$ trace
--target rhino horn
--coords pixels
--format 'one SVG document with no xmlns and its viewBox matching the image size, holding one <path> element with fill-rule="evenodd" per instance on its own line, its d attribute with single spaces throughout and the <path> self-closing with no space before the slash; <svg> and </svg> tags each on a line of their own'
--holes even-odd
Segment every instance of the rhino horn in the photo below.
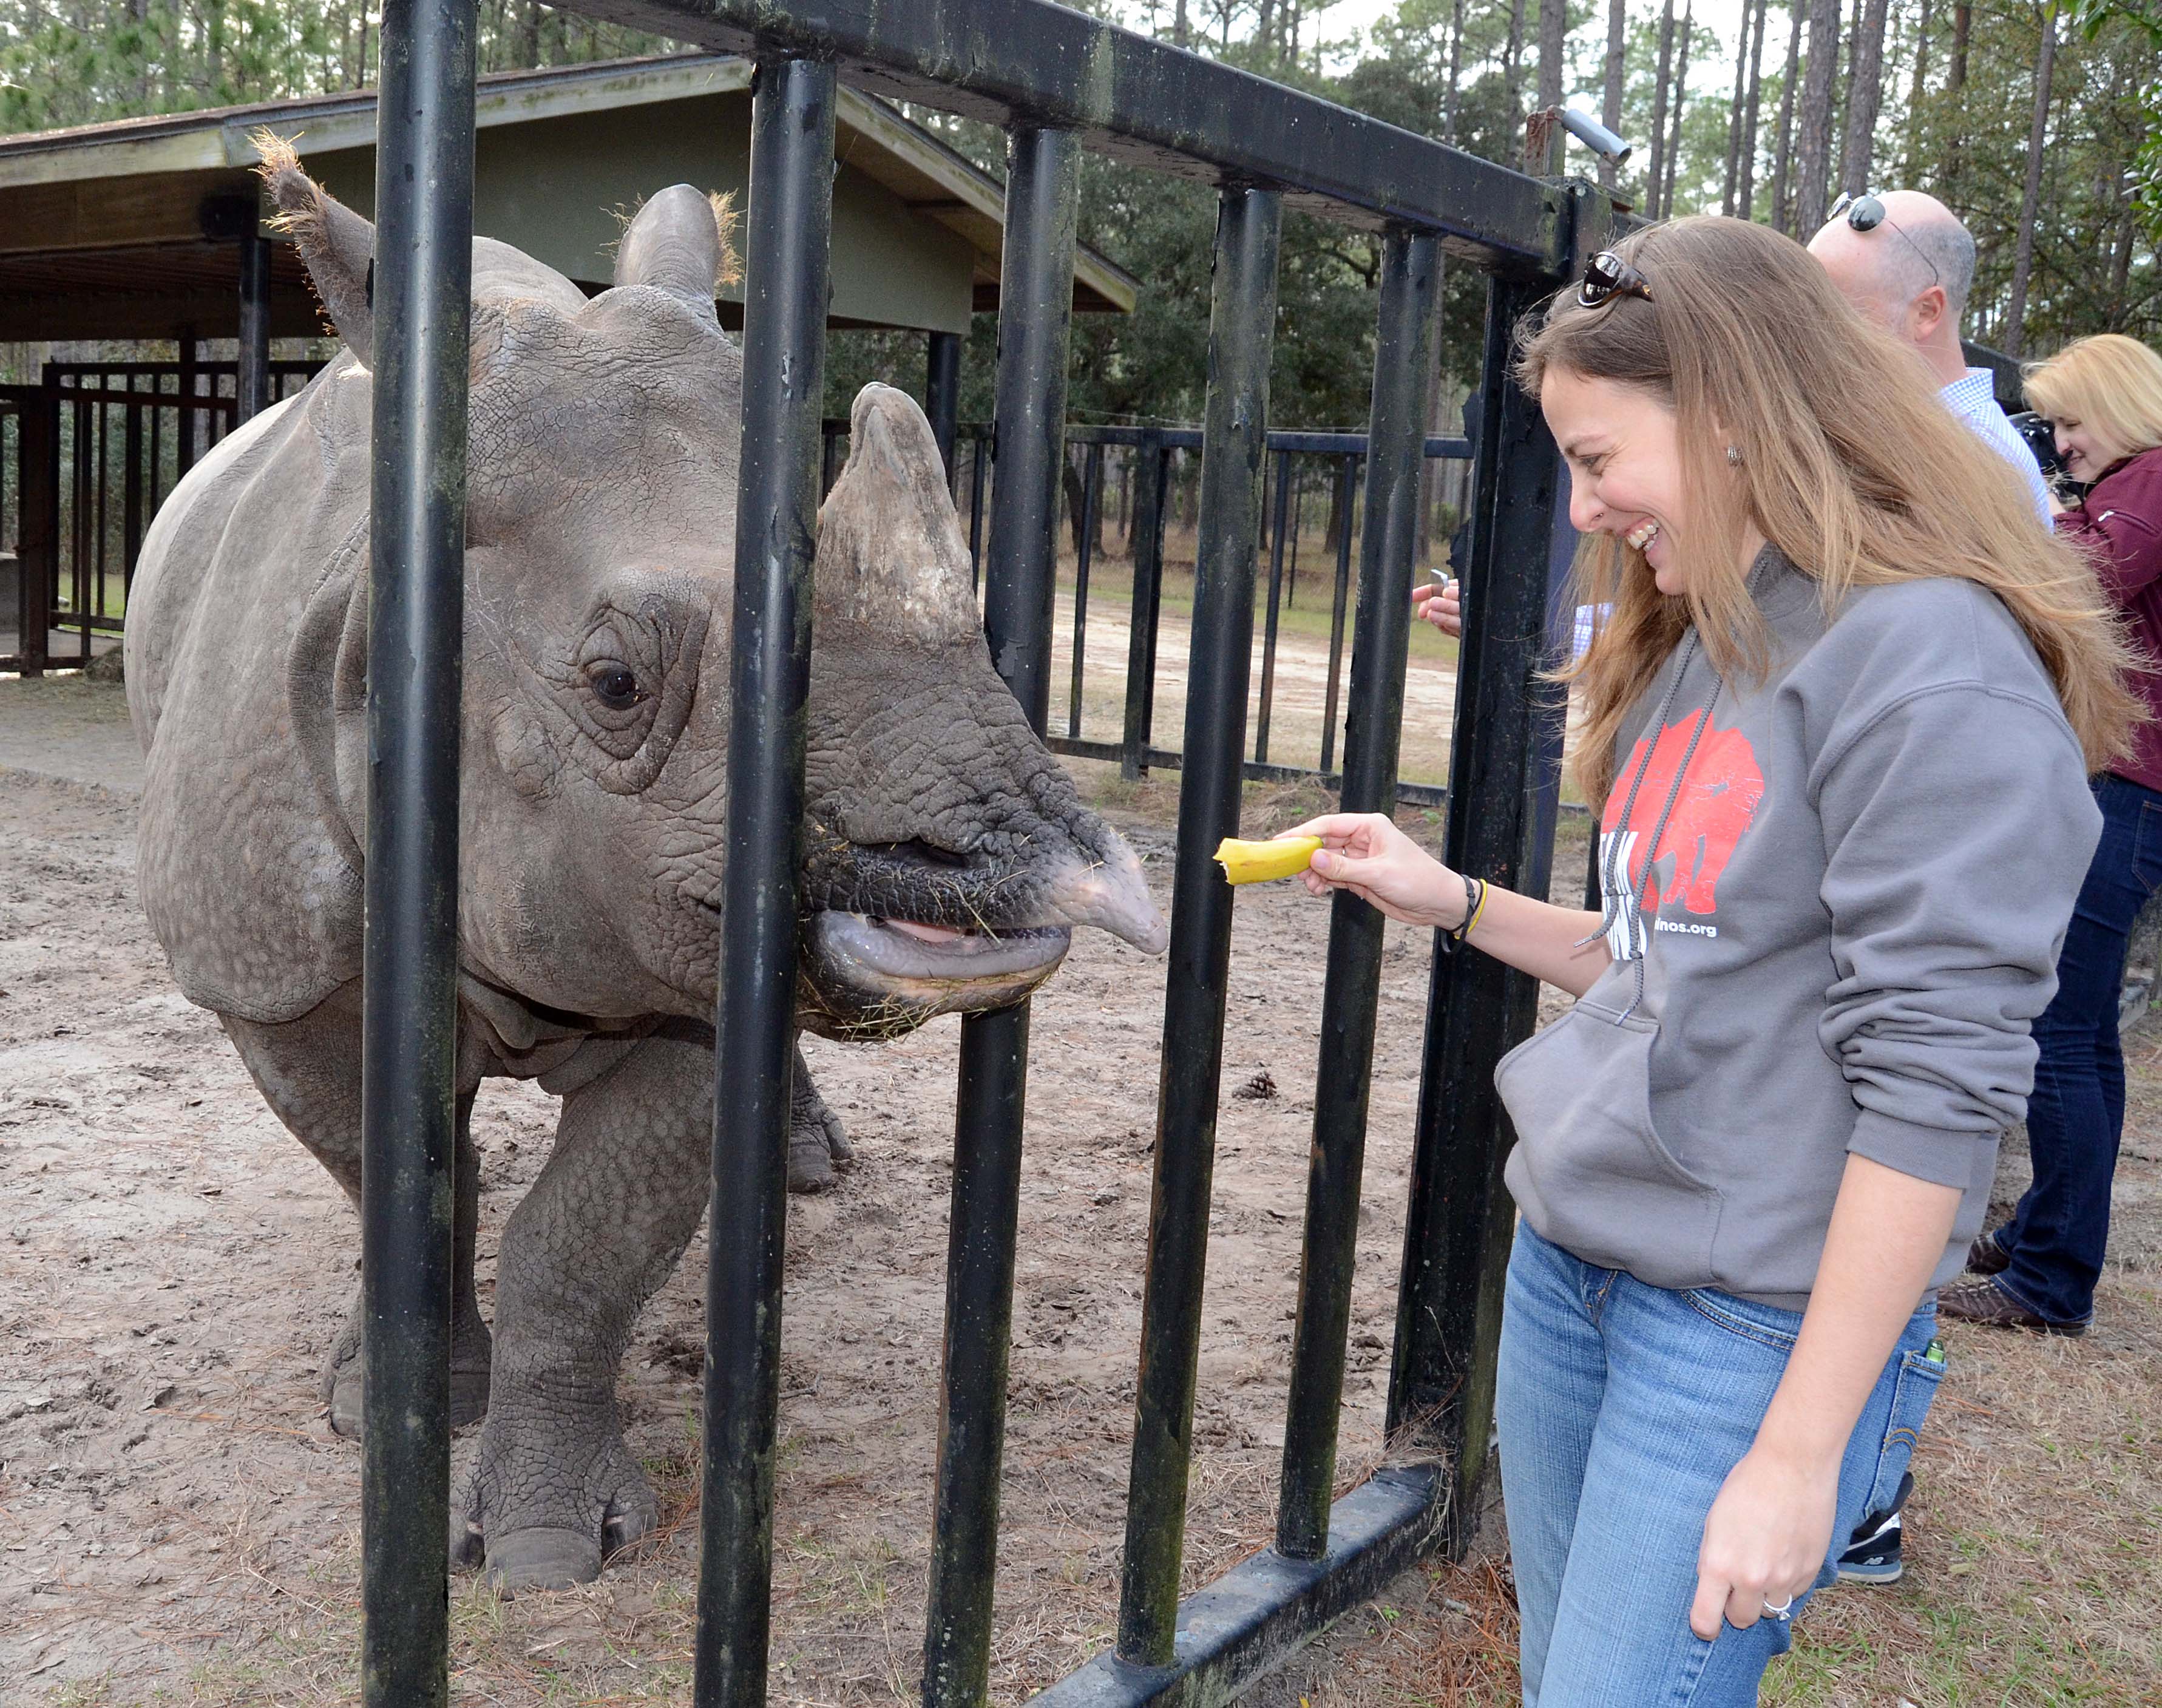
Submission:
<svg viewBox="0 0 2162 1708">
<path fill-rule="evenodd" d="M 618 248 L 614 281 L 616 285 L 644 285 L 664 290 L 697 306 L 711 319 L 718 289 L 740 276 L 730 238 L 738 219 L 730 195 L 708 196 L 687 185 L 679 184 L 662 191 L 647 201 L 629 223 Z"/>
<path fill-rule="evenodd" d="M 969 555 L 947 484 L 944 465 L 927 418 L 911 396 L 896 389 L 873 383 L 859 393 L 852 410 L 849 457 L 821 510 L 816 570 L 820 618 L 860 621 L 937 646 L 980 635 L 981 619 L 972 588 Z"/>
<path fill-rule="evenodd" d="M 263 128 L 250 137 L 259 155 L 258 174 L 278 213 L 270 223 L 295 241 L 316 293 L 345 345 L 365 363 L 372 349 L 372 273 L 375 233 L 373 225 L 341 204 L 300 168 L 293 143 Z"/>
</svg>

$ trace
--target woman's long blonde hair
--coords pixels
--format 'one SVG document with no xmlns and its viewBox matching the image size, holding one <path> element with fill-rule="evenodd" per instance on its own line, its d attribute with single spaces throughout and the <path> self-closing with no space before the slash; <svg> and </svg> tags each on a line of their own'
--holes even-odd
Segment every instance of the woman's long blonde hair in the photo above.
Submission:
<svg viewBox="0 0 2162 1708">
<path fill-rule="evenodd" d="M 2162 358 L 2138 341 L 2120 334 L 2101 334 L 2077 339 L 2051 357 L 2023 368 L 2027 398 L 2033 407 L 2052 418 L 2081 420 L 2097 428 L 2128 455 L 2162 446 Z"/>
<path fill-rule="evenodd" d="M 1818 583 L 1827 613 L 1861 588 L 1929 577 L 1964 577 L 1996 593 L 2021 624 L 2046 666 L 2092 770 L 2123 753 L 2141 708 L 2124 682 L 2133 659 L 2089 566 L 2039 525 L 2027 490 L 1994 451 L 1945 407 L 1913 354 L 1856 314 L 1804 248 L 1758 224 L 1709 215 L 1684 218 L 1634 232 L 1615 247 L 1648 279 L 1656 301 L 1620 295 L 1587 310 L 1569 286 L 1524 332 L 1517 377 L 1534 398 L 1549 368 L 1643 389 L 1674 408 L 1689 525 L 1675 541 L 1688 593 L 1663 595 L 1643 556 L 1610 535 L 1585 535 L 1575 562 L 1578 600 L 1608 609 L 1583 657 L 1556 675 L 1582 685 L 1585 719 L 1573 769 L 1588 801 L 1606 796 L 1622 723 L 1692 622 L 1711 661 L 1730 681 L 1762 676 L 1769 663 L 1769 634 L 1748 590 L 1742 555 L 1747 523 Z"/>
</svg>

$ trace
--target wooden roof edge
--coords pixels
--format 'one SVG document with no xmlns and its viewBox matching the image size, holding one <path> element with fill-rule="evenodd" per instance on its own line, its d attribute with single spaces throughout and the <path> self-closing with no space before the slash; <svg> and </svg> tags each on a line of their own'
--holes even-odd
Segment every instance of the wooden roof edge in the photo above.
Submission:
<svg viewBox="0 0 2162 1708">
<path fill-rule="evenodd" d="M 0 190 L 29 185 L 173 172 L 231 170 L 255 162 L 250 135 L 259 128 L 299 131 L 309 153 L 373 144 L 377 95 L 372 89 L 128 119 L 0 138 Z M 478 81 L 476 128 L 526 123 L 576 112 L 603 112 L 749 88 L 753 66 L 740 56 L 702 53 L 640 57 L 539 71 L 488 74 Z M 843 86 L 836 117 L 843 127 L 872 141 L 877 153 L 843 158 L 917 211 L 964 237 L 998 270 L 1000 244 L 985 241 L 983 222 L 1003 230 L 1004 188 L 949 144 L 883 101 Z M 1138 280 L 1108 257 L 1084 244 L 1076 255 L 1077 308 L 1131 313 L 1137 299 Z"/>
</svg>

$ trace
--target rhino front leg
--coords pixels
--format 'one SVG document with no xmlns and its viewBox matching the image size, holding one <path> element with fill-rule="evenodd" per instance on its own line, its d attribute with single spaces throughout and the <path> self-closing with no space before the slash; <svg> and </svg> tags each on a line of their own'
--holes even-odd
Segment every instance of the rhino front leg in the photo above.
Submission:
<svg viewBox="0 0 2162 1708">
<path fill-rule="evenodd" d="M 361 1194 L 360 985 L 357 981 L 342 987 L 308 1014 L 281 1025 L 264 1025 L 228 1016 L 219 1016 L 258 1089 L 278 1117 L 336 1179 L 358 1211 Z M 468 1074 L 462 1053 L 455 1157 L 457 1196 L 454 1213 L 452 1422 L 457 1428 L 478 1421 L 488 1408 L 491 1350 L 489 1331 L 478 1308 L 474 1281 L 479 1167 L 469 1128 L 477 1081 Z M 361 1298 L 356 1287 L 348 1314 L 321 1371 L 320 1387 L 334 1433 L 358 1439 L 362 1420 Z"/>
<path fill-rule="evenodd" d="M 840 1120 L 818 1093 L 801 1048 L 800 1036 L 796 1047 L 791 1094 L 791 1127 L 788 1162 L 788 1188 L 792 1193 L 815 1194 L 833 1188 L 838 1173 L 853 1167 L 855 1156 Z"/>
<path fill-rule="evenodd" d="M 489 1411 L 473 1455 L 456 1484 L 449 1548 L 454 1566 L 481 1563 L 504 1590 L 561 1587 L 595 1579 L 606 1555 L 646 1534 L 658 1523 L 657 1502 L 623 1437 L 616 1397 L 617 1372 L 640 1309 L 671 1272 L 705 1210 L 709 1187 L 713 1060 L 710 1028 L 672 1021 L 628 1050 L 604 1073 L 565 1094 L 556 1142 L 547 1165 L 509 1220 L 500 1243 L 496 1293 L 495 1356 Z"/>
</svg>

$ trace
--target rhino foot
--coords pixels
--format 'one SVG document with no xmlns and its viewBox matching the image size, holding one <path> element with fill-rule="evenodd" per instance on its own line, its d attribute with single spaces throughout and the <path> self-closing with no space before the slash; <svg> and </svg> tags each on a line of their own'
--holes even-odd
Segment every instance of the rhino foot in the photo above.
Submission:
<svg viewBox="0 0 2162 1708">
<path fill-rule="evenodd" d="M 791 1097 L 791 1126 L 788 1157 L 788 1189 L 794 1194 L 816 1194 L 833 1188 L 838 1174 L 854 1167 L 855 1155 L 839 1119 L 821 1097 L 807 1072 L 799 1070 L 795 1077 Z"/>
<path fill-rule="evenodd" d="M 454 1311 L 450 1397 L 452 1429 L 456 1429 L 479 1422 L 486 1414 L 489 1396 L 492 1342 L 488 1329 L 475 1308 Z M 333 1434 L 357 1440 L 363 1434 L 364 1387 L 361 1370 L 361 1303 L 358 1295 L 320 1376 L 320 1389 Z"/>
<path fill-rule="evenodd" d="M 449 1523 L 448 1559 L 452 1570 L 481 1568 L 489 1585 L 504 1595 L 572 1586 L 596 1580 L 607 1558 L 652 1533 L 659 1524 L 659 1505 L 611 1417 L 575 1419 L 555 1411 L 514 1433 L 491 1416 L 465 1472 L 456 1484 Z"/>
</svg>

